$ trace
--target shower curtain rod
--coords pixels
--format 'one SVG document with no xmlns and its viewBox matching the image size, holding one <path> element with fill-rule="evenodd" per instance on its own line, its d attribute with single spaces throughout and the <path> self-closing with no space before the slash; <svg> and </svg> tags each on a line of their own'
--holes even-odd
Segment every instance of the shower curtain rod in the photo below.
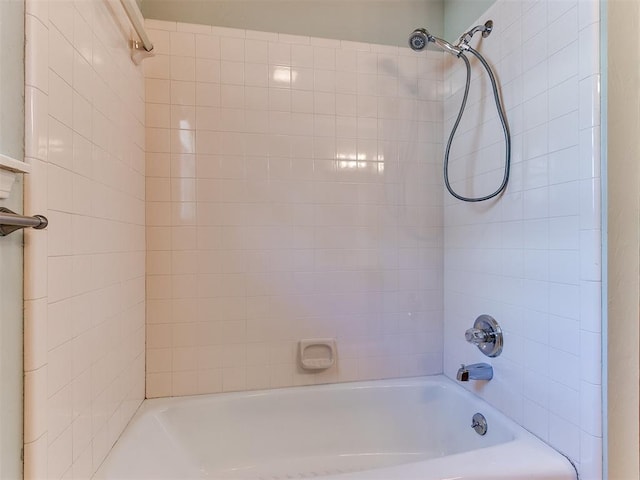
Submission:
<svg viewBox="0 0 640 480">
<path fill-rule="evenodd" d="M 46 228 L 48 226 L 48 222 L 47 218 L 41 215 L 29 216 L 20 215 L 4 207 L 0 207 L 0 236 L 5 236 L 17 230 L 30 227 L 38 230 Z"/>
<path fill-rule="evenodd" d="M 153 49 L 153 45 L 145 30 L 144 24 L 144 20 L 136 3 L 136 0 L 120 0 L 123 7 L 133 27 L 141 40 L 141 47 L 147 52 L 151 52 Z"/>
</svg>

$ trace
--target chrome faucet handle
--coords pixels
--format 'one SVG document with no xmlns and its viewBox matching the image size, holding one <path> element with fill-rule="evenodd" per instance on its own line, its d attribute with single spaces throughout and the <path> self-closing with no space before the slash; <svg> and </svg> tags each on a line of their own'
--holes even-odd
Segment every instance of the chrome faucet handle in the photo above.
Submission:
<svg viewBox="0 0 640 480">
<path fill-rule="evenodd" d="M 478 345 L 491 341 L 491 333 L 485 330 L 473 327 L 466 330 L 465 333 L 465 337 L 466 341 L 473 344 Z"/>
<path fill-rule="evenodd" d="M 503 339 L 502 330 L 494 318 L 489 315 L 484 314 L 476 318 L 473 327 L 465 331 L 465 337 L 466 341 L 477 346 L 484 354 L 490 357 L 496 357 L 501 353 L 503 345 Z"/>
</svg>

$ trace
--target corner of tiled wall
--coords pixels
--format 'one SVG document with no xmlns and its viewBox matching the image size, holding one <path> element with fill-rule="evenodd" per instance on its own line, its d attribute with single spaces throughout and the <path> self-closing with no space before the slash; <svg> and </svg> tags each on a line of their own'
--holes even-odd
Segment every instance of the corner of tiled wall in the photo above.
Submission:
<svg viewBox="0 0 640 480">
<path fill-rule="evenodd" d="M 25 209 L 44 213 L 50 221 L 47 230 L 25 233 L 25 381 L 24 470 L 26 479 L 91 478 L 144 396 L 144 85 L 141 70 L 130 62 L 127 44 L 106 2 L 92 1 L 87 2 L 27 0 L 26 9 L 25 155 L 33 170 L 25 179 Z"/>
<path fill-rule="evenodd" d="M 601 236 L 599 66 L 599 0 L 547 0 L 520 2 L 499 0 L 478 22 L 493 18 L 495 27 L 490 37 L 482 40 L 479 49 L 496 68 L 513 137 L 511 178 L 507 191 L 500 199 L 482 206 L 464 205 L 447 196 L 445 210 L 445 374 L 454 377 L 459 364 L 488 360 L 464 341 L 463 333 L 480 313 L 493 314 L 505 331 L 505 349 L 501 357 L 490 360 L 495 370 L 494 380 L 476 392 L 567 456 L 578 466 L 581 478 L 600 479 L 602 474 L 601 331 Z M 452 151 L 454 186 L 461 189 L 471 186 L 478 192 L 500 181 L 503 148 L 490 94 L 487 89 L 483 108 L 478 95 L 470 99 L 469 119 L 484 108 L 484 123 L 479 126 L 462 123 Z M 445 131 L 458 110 L 465 72 L 452 59 L 446 72 Z M 488 163 L 488 170 L 469 173 L 469 160 Z M 475 73 L 471 91 L 482 89 L 480 69 Z"/>
</svg>

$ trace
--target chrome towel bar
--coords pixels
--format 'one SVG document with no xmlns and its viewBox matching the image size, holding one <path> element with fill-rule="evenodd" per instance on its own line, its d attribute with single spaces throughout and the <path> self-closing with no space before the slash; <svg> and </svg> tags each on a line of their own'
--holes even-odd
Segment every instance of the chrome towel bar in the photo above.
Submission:
<svg viewBox="0 0 640 480">
<path fill-rule="evenodd" d="M 43 229 L 47 227 L 48 223 L 47 218 L 41 215 L 27 216 L 20 215 L 4 207 L 0 207 L 0 236 L 5 236 L 19 229 L 30 227 L 37 229 Z"/>
</svg>

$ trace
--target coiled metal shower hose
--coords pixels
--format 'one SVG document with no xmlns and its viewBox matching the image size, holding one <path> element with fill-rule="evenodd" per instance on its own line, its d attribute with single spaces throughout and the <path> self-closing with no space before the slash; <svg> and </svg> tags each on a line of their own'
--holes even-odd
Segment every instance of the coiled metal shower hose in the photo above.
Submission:
<svg viewBox="0 0 640 480">
<path fill-rule="evenodd" d="M 444 181 L 447 189 L 451 195 L 460 200 L 467 202 L 479 202 L 488 200 L 494 198 L 505 190 L 509 179 L 511 158 L 511 138 L 509 129 L 499 94 L 496 80 L 491 68 L 479 52 L 468 46 L 464 49 L 470 52 L 481 62 L 488 74 L 492 87 L 497 110 L 502 126 L 505 139 L 505 159 L 504 174 L 502 182 L 498 189 L 488 195 L 480 197 L 465 197 L 455 192 L 450 184 L 449 177 L 449 158 L 452 142 L 464 112 L 468 97 L 471 79 L 471 70 L 470 63 L 467 57 L 462 52 L 457 56 L 465 62 L 467 72 L 466 83 L 461 107 L 447 142 L 444 159 Z"/>
</svg>

